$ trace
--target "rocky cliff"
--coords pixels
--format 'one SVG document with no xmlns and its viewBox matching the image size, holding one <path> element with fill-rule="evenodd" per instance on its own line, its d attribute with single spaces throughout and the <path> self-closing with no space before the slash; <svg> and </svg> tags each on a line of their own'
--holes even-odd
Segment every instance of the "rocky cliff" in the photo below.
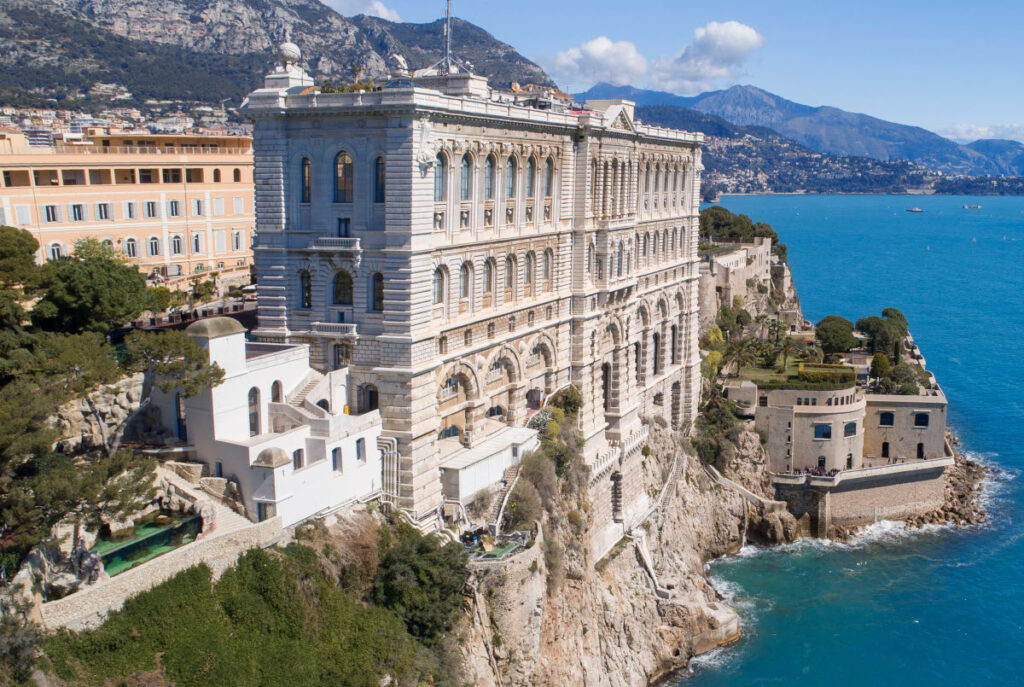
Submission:
<svg viewBox="0 0 1024 687">
<path fill-rule="evenodd" d="M 653 424 L 643 475 L 653 502 L 668 480 L 664 499 L 648 520 L 595 565 L 569 572 L 564 581 L 553 580 L 547 537 L 565 535 L 557 525 L 546 518 L 532 548 L 509 561 L 474 568 L 474 601 L 461 629 L 464 655 L 464 681 L 478 685 L 643 685 L 684 667 L 691 657 L 737 639 L 740 630 L 738 617 L 705 578 L 704 564 L 711 558 L 739 550 L 757 508 L 736 490 L 726 486 L 695 457 L 684 439 Z M 732 461 L 753 490 L 761 492 L 766 485 L 764 454 L 755 434 L 743 432 Z M 679 459 L 677 470 L 671 468 L 675 457 Z"/>
</svg>

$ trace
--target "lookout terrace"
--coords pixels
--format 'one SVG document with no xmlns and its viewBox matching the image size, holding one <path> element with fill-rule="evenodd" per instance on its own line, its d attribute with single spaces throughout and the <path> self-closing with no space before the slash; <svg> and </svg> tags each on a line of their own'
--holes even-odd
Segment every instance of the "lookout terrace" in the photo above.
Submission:
<svg viewBox="0 0 1024 687">
<path fill-rule="evenodd" d="M 466 494 L 496 480 L 530 442 L 524 431 L 530 418 L 556 392 L 572 383 L 582 394 L 579 422 L 595 508 L 605 524 L 592 543 L 597 554 L 611 547 L 647 506 L 636 467 L 647 428 L 640 419 L 658 417 L 676 427 L 688 427 L 695 417 L 699 392 L 697 217 L 702 135 L 642 125 L 629 101 L 596 101 L 580 106 L 544 88 L 498 93 L 484 79 L 450 64 L 412 74 L 395 55 L 390 80 L 376 91 L 322 93 L 300 66 L 299 49 L 285 43 L 279 65 L 247 99 L 244 110 L 254 122 L 257 239 L 254 251 L 259 290 L 259 340 L 308 344 L 312 366 L 323 372 L 347 369 L 347 404 L 359 414 L 380 410 L 383 436 L 396 441 L 395 482 L 382 484 L 386 496 L 415 521 L 432 528 L 442 513 L 454 513 Z"/>
</svg>

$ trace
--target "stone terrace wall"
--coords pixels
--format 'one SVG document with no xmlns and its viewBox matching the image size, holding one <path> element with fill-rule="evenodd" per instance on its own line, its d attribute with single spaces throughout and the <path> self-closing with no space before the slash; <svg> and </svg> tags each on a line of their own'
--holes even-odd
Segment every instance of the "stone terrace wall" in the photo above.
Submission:
<svg viewBox="0 0 1024 687">
<path fill-rule="evenodd" d="M 149 561 L 116 576 L 84 588 L 62 599 L 42 604 L 40 609 L 44 627 L 50 630 L 64 627 L 76 631 L 99 625 L 106 614 L 121 607 L 126 599 L 145 591 L 186 569 L 204 563 L 210 566 L 216 577 L 233 564 L 239 555 L 247 549 L 270 546 L 282 536 L 281 517 L 275 517 L 247 528 L 212 536 L 187 545 Z"/>
</svg>

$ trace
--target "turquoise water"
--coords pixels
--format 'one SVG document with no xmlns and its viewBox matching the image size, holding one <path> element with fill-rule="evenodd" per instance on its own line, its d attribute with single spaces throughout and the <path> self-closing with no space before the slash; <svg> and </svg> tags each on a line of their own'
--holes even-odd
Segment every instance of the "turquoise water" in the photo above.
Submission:
<svg viewBox="0 0 1024 687">
<path fill-rule="evenodd" d="M 854 320 L 893 305 L 907 314 L 913 334 L 950 400 L 949 418 L 967 450 L 995 468 L 985 499 L 992 517 L 989 525 L 969 530 L 938 529 L 909 536 L 893 524 L 880 523 L 852 546 L 802 542 L 780 550 L 744 549 L 740 554 L 709 566 L 717 587 L 730 598 L 744 619 L 745 635 L 737 644 L 694 662 L 693 675 L 679 683 L 688 687 L 759 685 L 845 685 L 958 686 L 1024 684 L 1024 489 L 1024 451 L 1020 439 L 1024 425 L 1024 361 L 1018 359 L 1024 327 L 1024 198 L 903 197 L 899 196 L 766 196 L 723 198 L 722 206 L 772 224 L 786 244 L 805 316 L 813 322 L 832 312 Z M 962 210 L 964 204 L 982 204 L 982 210 Z M 926 210 L 918 215 L 905 212 L 911 205 Z"/>
</svg>

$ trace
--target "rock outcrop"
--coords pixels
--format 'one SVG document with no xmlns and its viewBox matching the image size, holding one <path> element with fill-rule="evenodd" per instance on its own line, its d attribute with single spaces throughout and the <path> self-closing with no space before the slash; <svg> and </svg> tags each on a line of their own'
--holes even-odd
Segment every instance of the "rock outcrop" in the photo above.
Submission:
<svg viewBox="0 0 1024 687">
<path fill-rule="evenodd" d="M 473 602 L 460 630 L 460 645 L 465 655 L 463 681 L 477 685 L 643 685 L 685 667 L 690 658 L 737 639 L 740 631 L 739 618 L 706 579 L 704 565 L 709 559 L 737 551 L 743 545 L 751 513 L 759 511 L 738 491 L 722 484 L 694 455 L 680 436 L 651 424 L 650 455 L 644 463 L 644 479 L 653 503 L 663 487 L 667 490 L 659 508 L 602 560 L 552 583 L 553 545 L 545 536 L 566 536 L 548 517 L 531 548 L 508 561 L 477 566 L 472 577 Z M 734 459 L 740 480 L 763 493 L 765 457 L 755 434 L 743 432 Z M 767 522 L 778 523 L 780 541 L 786 540 L 785 511 L 766 514 Z M 679 467 L 672 472 L 673 458 L 679 458 Z"/>
<path fill-rule="evenodd" d="M 161 426 L 156 407 L 136 415 L 126 427 L 124 423 L 128 416 L 138 409 L 143 391 L 143 376 L 141 373 L 123 379 L 114 384 L 102 386 L 88 393 L 85 397 L 71 401 L 60 407 L 52 420 L 60 435 L 56 445 L 60 451 L 70 453 L 102 446 L 117 432 L 121 431 L 125 439 L 134 440 L 143 439 L 153 443 L 160 443 L 162 437 L 153 435 L 153 429 Z"/>
</svg>

